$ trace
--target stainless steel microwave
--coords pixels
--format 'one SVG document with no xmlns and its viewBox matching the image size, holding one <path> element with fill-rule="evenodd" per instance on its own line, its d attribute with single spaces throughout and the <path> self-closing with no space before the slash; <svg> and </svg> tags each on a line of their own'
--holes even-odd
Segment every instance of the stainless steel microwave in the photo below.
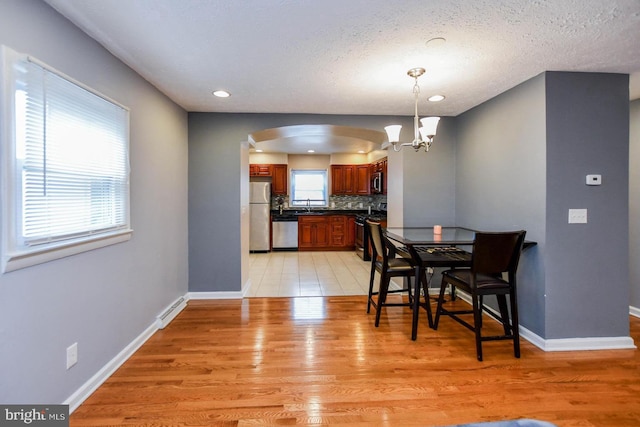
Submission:
<svg viewBox="0 0 640 427">
<path fill-rule="evenodd" d="M 372 193 L 376 194 L 380 194 L 383 193 L 383 176 L 382 172 L 376 172 L 372 174 L 371 179 L 371 189 Z"/>
</svg>

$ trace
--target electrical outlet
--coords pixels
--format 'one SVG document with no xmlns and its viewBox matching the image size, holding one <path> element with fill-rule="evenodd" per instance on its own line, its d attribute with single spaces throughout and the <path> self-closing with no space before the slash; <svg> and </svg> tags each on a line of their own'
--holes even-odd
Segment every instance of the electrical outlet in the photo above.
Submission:
<svg viewBox="0 0 640 427">
<path fill-rule="evenodd" d="M 69 369 L 77 363 L 78 359 L 78 346 L 77 342 L 67 348 L 66 351 L 67 370 Z"/>
<path fill-rule="evenodd" d="M 587 223 L 587 209 L 569 209 L 568 222 L 571 223 Z"/>
</svg>

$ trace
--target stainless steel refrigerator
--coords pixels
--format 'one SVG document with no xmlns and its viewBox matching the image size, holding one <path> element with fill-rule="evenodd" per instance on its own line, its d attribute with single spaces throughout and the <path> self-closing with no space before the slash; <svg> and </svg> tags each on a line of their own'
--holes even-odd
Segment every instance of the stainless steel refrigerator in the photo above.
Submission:
<svg viewBox="0 0 640 427">
<path fill-rule="evenodd" d="M 270 212 L 271 184 L 268 182 L 250 182 L 250 251 L 270 251 Z"/>
</svg>

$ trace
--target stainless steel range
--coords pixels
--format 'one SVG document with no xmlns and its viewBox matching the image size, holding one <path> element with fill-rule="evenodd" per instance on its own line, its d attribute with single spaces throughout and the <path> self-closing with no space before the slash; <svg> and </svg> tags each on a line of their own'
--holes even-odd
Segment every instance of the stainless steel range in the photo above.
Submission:
<svg viewBox="0 0 640 427">
<path fill-rule="evenodd" d="M 380 206 L 379 211 L 371 214 L 362 214 L 356 215 L 355 223 L 356 229 L 355 249 L 358 256 L 364 260 L 367 261 L 371 260 L 370 240 L 368 230 L 364 223 L 367 219 L 378 222 L 386 221 L 387 203 L 381 203 Z"/>
</svg>

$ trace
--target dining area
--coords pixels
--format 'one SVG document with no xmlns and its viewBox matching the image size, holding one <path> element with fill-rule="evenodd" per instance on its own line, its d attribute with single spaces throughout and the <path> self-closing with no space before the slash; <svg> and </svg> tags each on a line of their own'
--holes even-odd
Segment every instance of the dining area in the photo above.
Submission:
<svg viewBox="0 0 640 427">
<path fill-rule="evenodd" d="M 522 250 L 537 245 L 532 241 L 525 241 L 526 231 L 480 231 L 462 227 L 382 227 L 379 222 L 367 221 L 372 250 L 371 270 L 367 306 L 367 313 L 375 308 L 375 327 L 379 326 L 383 308 L 391 306 L 407 306 L 411 311 L 411 340 L 417 340 L 420 314 L 424 310 L 429 328 L 437 330 L 441 316 L 448 316 L 474 333 L 478 361 L 483 361 L 482 346 L 483 341 L 512 340 L 514 357 L 520 358 L 520 344 L 516 279 L 518 266 Z M 504 333 L 482 336 L 483 315 L 488 316 L 500 323 Z M 449 308 L 447 303 L 456 301 L 462 294 L 469 306 L 460 308 L 459 302 L 454 308 Z M 391 292 L 405 295 L 399 303 L 397 299 L 387 302 L 387 297 Z M 403 284 L 390 287 L 390 280 L 395 277 L 403 279 Z M 492 307 L 484 298 L 490 296 L 497 297 Z M 442 270 L 440 278 L 433 274 L 436 268 Z M 379 276 L 379 283 L 374 283 Z"/>
</svg>

